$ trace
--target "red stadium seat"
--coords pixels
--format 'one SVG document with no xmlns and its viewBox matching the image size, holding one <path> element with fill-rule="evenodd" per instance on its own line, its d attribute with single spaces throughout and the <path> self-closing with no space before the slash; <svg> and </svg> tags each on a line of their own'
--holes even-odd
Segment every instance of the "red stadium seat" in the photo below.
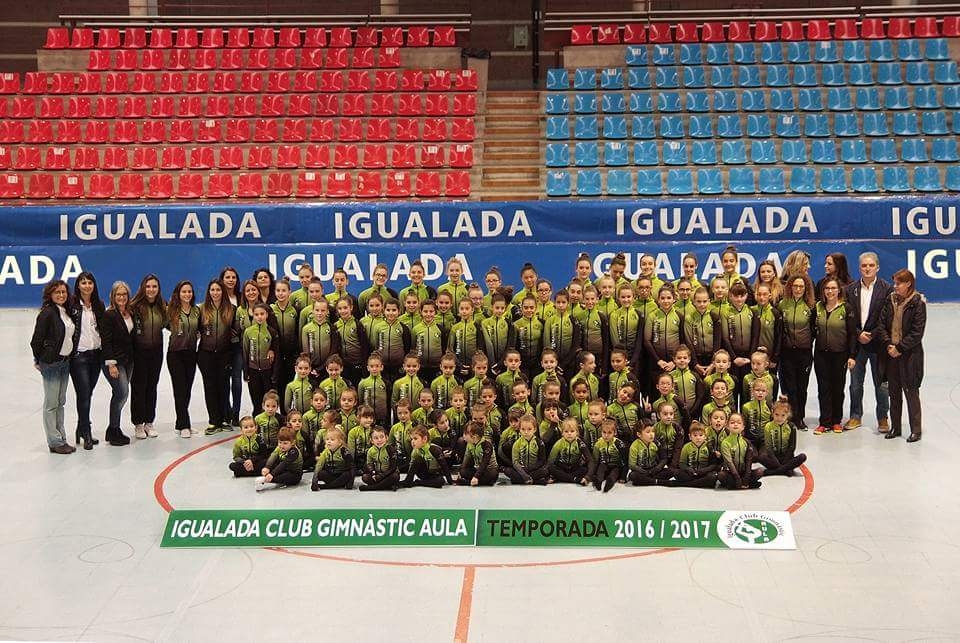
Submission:
<svg viewBox="0 0 960 643">
<path fill-rule="evenodd" d="M 153 27 L 150 32 L 149 47 L 153 49 L 167 49 L 173 47 L 173 33 L 172 29 L 163 27 Z"/>
<path fill-rule="evenodd" d="M 354 54 L 352 62 L 352 67 L 359 69 L 365 69 L 375 67 L 375 59 L 374 50 L 369 47 L 362 47 L 354 50 Z"/>
<path fill-rule="evenodd" d="M 219 68 L 223 70 L 238 70 L 243 68 L 243 52 L 239 49 L 225 49 L 220 51 L 220 61 Z"/>
<path fill-rule="evenodd" d="M 90 98 L 85 96 L 72 96 L 67 99 L 67 107 L 66 118 L 90 118 L 92 113 L 92 104 Z"/>
<path fill-rule="evenodd" d="M 44 120 L 29 120 L 27 124 L 24 137 L 24 142 L 31 143 L 50 143 L 54 141 L 53 129 L 53 125 L 52 121 Z"/>
<path fill-rule="evenodd" d="M 362 198 L 377 198 L 383 195 L 382 178 L 380 172 L 362 171 L 357 174 L 357 187 L 355 196 Z"/>
<path fill-rule="evenodd" d="M 231 115 L 229 98 L 225 96 L 211 96 L 207 98 L 204 115 L 209 118 L 222 118 Z"/>
<path fill-rule="evenodd" d="M 153 170 L 158 168 L 158 162 L 157 149 L 154 147 L 145 147 L 139 146 L 134 148 L 130 169 L 135 170 Z"/>
<path fill-rule="evenodd" d="M 142 174 L 130 173 L 124 173 L 119 176 L 118 183 L 118 187 L 116 197 L 120 199 L 141 199 L 144 195 L 144 182 Z"/>
<path fill-rule="evenodd" d="M 82 176 L 78 174 L 61 174 L 58 181 L 57 198 L 64 199 L 78 199 L 83 197 L 84 191 L 84 185 Z"/>
<path fill-rule="evenodd" d="M 465 69 L 452 73 L 453 91 L 477 91 L 479 87 L 479 81 L 477 72 L 473 69 Z"/>
<path fill-rule="evenodd" d="M 290 91 L 291 82 L 292 76 L 290 72 L 275 71 L 267 73 L 267 87 L 266 91 L 270 93 L 285 93 Z"/>
<path fill-rule="evenodd" d="M 313 114 L 312 97 L 308 95 L 296 94 L 292 94 L 289 98 L 287 112 L 288 116 L 309 116 Z"/>
<path fill-rule="evenodd" d="M 456 47 L 456 32 L 454 26 L 437 26 L 433 28 L 432 41 L 432 45 L 436 47 Z"/>
<path fill-rule="evenodd" d="M 105 74 L 104 82 L 104 92 L 108 94 L 119 94 L 128 93 L 129 89 L 129 78 L 127 74 L 123 72 L 113 72 Z"/>
<path fill-rule="evenodd" d="M 323 57 L 323 49 L 305 49 L 301 51 L 300 67 L 303 69 L 318 69 L 323 68 L 324 64 Z"/>
<path fill-rule="evenodd" d="M 205 196 L 208 198 L 231 198 L 234 194 L 234 184 L 232 175 L 220 173 L 213 173 L 208 176 L 207 185 Z"/>
<path fill-rule="evenodd" d="M 258 72 L 242 72 L 240 76 L 239 91 L 245 93 L 260 94 L 263 90 L 263 75 Z"/>
<path fill-rule="evenodd" d="M 306 49 L 316 49 L 325 48 L 327 45 L 327 37 L 325 28 L 321 27 L 305 27 L 303 46 Z"/>
<path fill-rule="evenodd" d="M 336 116 L 339 112 L 339 96 L 330 94 L 321 94 L 316 97 L 316 104 L 315 115 L 322 116 Z"/>
<path fill-rule="evenodd" d="M 383 68 L 397 68 L 401 66 L 400 55 L 400 49 L 397 47 L 382 47 L 377 53 L 376 66 Z"/>
<path fill-rule="evenodd" d="M 105 199 L 114 198 L 116 191 L 114 176 L 110 174 L 100 173 L 90 174 L 89 183 L 86 193 L 86 198 L 99 199 Z"/>
<path fill-rule="evenodd" d="M 424 108 L 424 114 L 431 116 L 444 116 L 450 113 L 450 109 L 449 100 L 447 95 L 442 93 L 431 93 L 426 95 L 426 100 Z"/>
<path fill-rule="evenodd" d="M 73 94 L 75 90 L 76 82 L 73 72 L 54 72 L 49 75 L 50 83 L 48 91 L 54 94 Z M 121 74 L 125 78 L 127 74 Z M 108 78 L 113 75 L 111 73 Z"/>
<path fill-rule="evenodd" d="M 423 114 L 423 109 L 421 95 L 417 93 L 405 93 L 399 95 L 399 101 L 396 114 L 406 116 L 415 116 Z"/>
<path fill-rule="evenodd" d="M 311 144 L 306 147 L 304 167 L 309 168 L 328 168 L 330 164 L 329 146 L 323 145 Z"/>
<path fill-rule="evenodd" d="M 237 146 L 223 146 L 219 148 L 217 158 L 217 168 L 222 169 L 239 169 L 243 167 L 243 150 Z"/>
<path fill-rule="evenodd" d="M 166 130 L 165 121 L 161 120 L 149 120 L 143 122 L 140 137 L 140 143 L 158 143 L 166 141 Z"/>
<path fill-rule="evenodd" d="M 960 36 L 960 16 L 943 16 L 942 35 L 945 37 L 956 37 Z"/>
<path fill-rule="evenodd" d="M 402 27 L 392 26 L 382 27 L 381 34 L 381 47 L 404 47 L 404 36 Z"/>
<path fill-rule="evenodd" d="M 348 48 L 353 46 L 352 32 L 350 27 L 330 27 L 328 46 L 332 48 Z"/>
<path fill-rule="evenodd" d="M 413 141 L 418 141 L 420 138 L 420 128 L 418 118 L 397 118 L 395 122 L 395 137 L 397 141 L 402 141 L 406 142 Z"/>
<path fill-rule="evenodd" d="M 898 39 L 911 38 L 913 35 L 911 27 L 910 18 L 904 17 L 893 17 L 889 19 L 887 29 L 887 37 L 893 39 Z"/>
<path fill-rule="evenodd" d="M 93 106 L 93 118 L 114 119 L 119 117 L 119 101 L 117 97 L 113 96 L 98 96 L 95 100 Z"/>
<path fill-rule="evenodd" d="M 246 167 L 249 169 L 263 169 L 273 167 L 273 157 L 272 148 L 268 146 L 251 146 L 247 152 L 247 158 Z"/>
<path fill-rule="evenodd" d="M 156 96 L 151 99 L 150 108 L 148 113 L 151 118 L 160 119 L 172 118 L 174 114 L 174 98 L 171 96 Z"/>
<path fill-rule="evenodd" d="M 339 141 L 348 142 L 354 142 L 362 140 L 362 123 L 360 118 L 341 118 L 338 123 L 337 130 L 337 137 Z"/>
<path fill-rule="evenodd" d="M 854 19 L 836 19 L 834 25 L 834 38 L 841 40 L 855 40 L 859 38 L 859 35 L 857 27 L 857 21 Z M 809 33 L 809 25 L 808 27 L 808 35 Z"/>
<path fill-rule="evenodd" d="M 424 90 L 424 75 L 422 70 L 414 69 L 404 69 L 401 75 L 400 90 L 407 92 L 419 92 Z"/>
<path fill-rule="evenodd" d="M 470 178 L 470 174 L 466 171 L 452 171 L 445 174 L 445 188 L 444 192 L 447 197 L 468 197 L 471 191 Z"/>
<path fill-rule="evenodd" d="M 368 93 L 371 89 L 370 74 L 367 70 L 351 70 L 347 72 L 346 92 Z"/>
<path fill-rule="evenodd" d="M 366 103 L 367 94 L 357 93 L 352 94 L 344 94 L 342 98 L 341 114 L 349 116 L 364 116 L 367 110 Z"/>
<path fill-rule="evenodd" d="M 238 92 L 239 82 L 239 74 L 233 73 L 216 72 L 213 77 L 213 83 L 212 90 L 214 93 L 227 94 L 232 94 Z"/>
<path fill-rule="evenodd" d="M 723 23 L 717 22 L 706 22 L 701 25 L 701 42 L 725 42 L 727 38 L 724 32 L 724 27 Z"/>
<path fill-rule="evenodd" d="M 279 131 L 278 120 L 271 118 L 262 118 L 256 120 L 254 124 L 253 139 L 256 142 L 277 142 L 279 138 Z"/>
<path fill-rule="evenodd" d="M 127 148 L 120 146 L 110 146 L 103 149 L 103 159 L 100 165 L 100 169 L 107 170 L 126 170 L 128 166 L 128 161 Z"/>
<path fill-rule="evenodd" d="M 301 46 L 301 35 L 299 27 L 280 27 L 278 35 L 277 46 L 282 48 L 295 49 L 299 49 Z"/>
<path fill-rule="evenodd" d="M 217 56 L 217 52 L 211 49 L 199 49 L 194 51 L 194 52 L 190 68 L 196 70 L 210 70 L 218 68 Z"/>
<path fill-rule="evenodd" d="M 251 69 L 268 69 L 270 66 L 270 54 L 269 50 L 259 49 L 251 49 L 246 51 L 244 67 Z"/>
<path fill-rule="evenodd" d="M 183 84 L 183 76 L 176 72 L 162 72 L 159 77 L 159 86 L 157 91 L 160 93 L 178 94 L 183 93 L 184 89 Z"/>
<path fill-rule="evenodd" d="M 251 44 L 251 47 L 256 48 L 272 48 L 276 46 L 276 35 L 273 27 L 255 27 L 253 30 L 253 36 Z"/>
<path fill-rule="evenodd" d="M 243 173 L 239 175 L 238 180 L 236 195 L 242 198 L 260 198 L 263 194 L 263 188 L 262 175 L 258 173 Z"/>
<path fill-rule="evenodd" d="M 133 85 L 131 88 L 131 93 L 153 94 L 156 90 L 156 76 L 149 73 L 138 72 L 133 74 Z"/>
<path fill-rule="evenodd" d="M 674 37 L 675 42 L 684 43 L 694 43 L 700 40 L 697 23 L 689 22 L 683 22 L 675 24 Z"/>
<path fill-rule="evenodd" d="M 915 37 L 922 38 L 932 38 L 939 37 L 940 33 L 936 17 L 930 16 L 920 16 L 915 19 L 913 33 Z"/>
<path fill-rule="evenodd" d="M 169 147 L 161 148 L 159 168 L 163 170 L 182 170 L 186 168 L 186 153 L 184 148 L 180 147 Z"/>
<path fill-rule="evenodd" d="M 319 87 L 319 74 L 315 71 L 299 71 L 294 73 L 293 90 L 295 92 L 313 93 L 317 91 Z"/>
<path fill-rule="evenodd" d="M 377 47 L 379 43 L 379 32 L 377 27 L 371 26 L 360 26 L 356 28 L 355 41 L 355 47 Z"/>
<path fill-rule="evenodd" d="M 110 51 L 98 50 L 91 50 L 88 55 L 87 71 L 104 71 L 112 69 L 112 55 Z"/>
<path fill-rule="evenodd" d="M 47 49 L 65 49 L 69 47 L 70 43 L 70 35 L 68 27 L 53 27 L 47 29 L 46 41 L 42 48 Z"/>
<path fill-rule="evenodd" d="M 212 147 L 192 147 L 190 151 L 188 166 L 191 169 L 211 169 L 215 166 L 214 157 L 214 151 Z"/>
<path fill-rule="evenodd" d="M 196 137 L 196 141 L 206 143 L 219 142 L 221 139 L 221 125 L 219 120 L 211 119 L 204 119 L 197 122 Z"/>
<path fill-rule="evenodd" d="M 52 198 L 54 194 L 54 175 L 45 173 L 34 173 L 29 176 L 29 180 L 27 193 L 27 197 L 31 199 L 43 199 Z"/>
<path fill-rule="evenodd" d="M 13 160 L 13 156 L 11 148 L 4 146 L 0 146 L 0 170 L 9 170 L 12 166 Z M 65 168 L 56 167 L 57 163 L 56 159 L 51 158 L 51 150 L 60 150 L 60 156 L 65 155 L 65 148 L 48 148 L 44 166 L 45 169 L 63 169 Z"/>
<path fill-rule="evenodd" d="M 386 196 L 391 197 L 407 197 L 411 196 L 411 176 L 409 172 L 403 171 L 393 171 L 387 173 L 386 180 Z"/>
<path fill-rule="evenodd" d="M 592 25 L 576 25 L 571 28 L 570 37 L 571 45 L 590 45 L 594 44 L 593 29 Z"/>
<path fill-rule="evenodd" d="M 42 158 L 41 153 L 39 148 L 34 146 L 24 146 L 17 148 L 14 162 L 13 169 L 27 171 L 40 169 Z"/>
<path fill-rule="evenodd" d="M 782 21 L 780 28 L 780 39 L 784 41 L 799 41 L 804 40 L 803 23 L 799 21 Z M 827 30 L 829 33 L 829 26 Z"/>
<path fill-rule="evenodd" d="M 190 65 L 190 50 L 183 49 L 181 50 L 168 50 L 166 61 L 163 68 L 166 70 L 175 71 L 180 71 L 189 69 Z"/>
<path fill-rule="evenodd" d="M 399 169 L 405 169 L 417 167 L 417 160 L 416 158 L 417 148 L 413 145 L 406 143 L 399 143 L 394 145 L 392 149 L 390 166 Z"/>
<path fill-rule="evenodd" d="M 380 94 L 376 93 L 371 95 L 371 100 L 369 113 L 373 116 L 390 116 L 394 114 L 394 94 Z"/>
<path fill-rule="evenodd" d="M 374 92 L 393 92 L 397 90 L 399 86 L 399 77 L 396 71 L 392 70 L 381 70 L 374 71 Z"/>
<path fill-rule="evenodd" d="M 284 97 L 279 95 L 265 95 L 261 97 L 260 115 L 267 117 L 283 116 L 286 110 Z"/>
<path fill-rule="evenodd" d="M 139 66 L 138 59 L 139 52 L 136 50 L 128 50 L 124 49 L 116 52 L 116 58 L 113 66 L 115 70 L 122 71 L 133 71 L 137 70 Z"/>
<path fill-rule="evenodd" d="M 7 143 L 15 143 L 22 142 L 24 127 L 22 122 L 18 121 L 0 120 L 0 142 Z"/>
<path fill-rule="evenodd" d="M 276 166 L 280 168 L 291 169 L 301 167 L 301 155 L 299 147 L 292 145 L 280 145 L 277 149 L 277 155 Z"/>
<path fill-rule="evenodd" d="M 600 24 L 597 28 L 597 44 L 619 44 L 620 42 L 619 24 Z"/>
<path fill-rule="evenodd" d="M 232 105 L 231 115 L 236 118 L 252 117 L 258 115 L 258 110 L 256 97 L 251 95 L 235 96 Z"/>
<path fill-rule="evenodd" d="M 210 92 L 209 74 L 194 72 L 186 74 L 185 92 L 190 93 L 199 93 L 204 94 Z"/>
<path fill-rule="evenodd" d="M 20 198 L 24 195 L 23 178 L 21 175 L 13 173 L 0 174 L 0 198 L 10 199 L 13 198 Z"/>
<path fill-rule="evenodd" d="M 423 125 L 422 137 L 424 141 L 439 142 L 447 140 L 447 123 L 446 119 L 440 118 L 424 118 Z M 473 140 L 472 139 L 460 139 L 463 140 Z M 463 119 L 454 119 L 458 121 Z"/>
<path fill-rule="evenodd" d="M 419 163 L 420 167 L 429 168 L 439 168 L 445 166 L 445 152 L 442 146 L 434 144 L 426 144 L 420 147 L 420 158 Z"/>
<path fill-rule="evenodd" d="M 67 170 L 70 166 L 70 156 L 65 147 L 48 147 L 46 151 L 43 164 L 43 168 L 47 170 Z M 5 147 L 0 149 L 3 153 L 0 156 L 0 169 L 9 169 L 10 165 L 10 157 Z"/>
<path fill-rule="evenodd" d="M 14 97 L 11 104 L 11 110 L 10 117 L 20 119 L 30 119 L 35 118 L 37 111 L 37 103 L 36 99 L 30 96 L 22 96 L 18 97 Z"/>
<path fill-rule="evenodd" d="M 449 167 L 460 168 L 469 168 L 473 166 L 473 146 L 469 144 L 456 144 L 451 146 L 448 161 Z"/>
<path fill-rule="evenodd" d="M 71 33 L 70 49 L 90 49 L 94 47 L 94 33 L 92 28 L 80 27 L 75 27 Z"/>
<path fill-rule="evenodd" d="M 201 29 L 200 36 L 200 47 L 207 49 L 220 49 L 224 47 L 224 32 L 222 28 L 216 27 L 206 27 Z"/>
<path fill-rule="evenodd" d="M 320 173 L 313 171 L 305 171 L 297 173 L 295 196 L 301 198 L 314 198 L 322 196 L 323 192 L 321 177 Z"/>
<path fill-rule="evenodd" d="M 176 116 L 182 118 L 193 118 L 202 115 L 202 99 L 198 96 L 182 96 L 177 103 L 177 107 Z"/>
<path fill-rule="evenodd" d="M 312 142 L 329 142 L 335 140 L 334 127 L 334 123 L 333 119 L 325 118 L 318 118 L 312 120 L 310 124 L 309 139 Z"/>
<path fill-rule="evenodd" d="M 627 44 L 641 44 L 646 42 L 646 23 L 629 23 L 624 25 L 623 36 L 623 42 Z"/>
<path fill-rule="evenodd" d="M 443 92 L 450 91 L 452 84 L 450 74 L 446 69 L 434 69 L 426 76 L 427 84 L 426 91 L 437 92 Z"/>
<path fill-rule="evenodd" d="M 21 92 L 27 94 L 46 94 L 48 91 L 48 75 L 44 72 L 26 72 L 24 75 L 24 82 Z M 83 91 L 81 84 L 80 93 L 99 93 L 99 76 L 92 74 L 81 74 L 81 78 L 87 78 L 94 77 L 97 81 L 97 86 L 95 91 Z"/>
<path fill-rule="evenodd" d="M 830 28 L 830 24 L 828 20 L 819 20 L 808 20 L 806 25 L 807 39 L 812 41 L 831 40 L 832 36 Z"/>
<path fill-rule="evenodd" d="M 326 196 L 333 198 L 342 198 L 351 196 L 352 192 L 352 178 L 349 172 L 335 172 L 328 173 L 327 180 Z"/>
<path fill-rule="evenodd" d="M 407 28 L 406 45 L 408 47 L 426 47 L 430 45 L 430 37 L 429 28 L 422 26 L 411 26 Z"/>
<path fill-rule="evenodd" d="M 451 131 L 450 140 L 467 142 L 475 140 L 475 126 L 474 119 L 469 117 L 464 117 L 460 118 L 453 118 L 451 121 Z"/>
<path fill-rule="evenodd" d="M 148 177 L 147 188 L 145 196 L 149 199 L 168 199 L 172 197 L 174 192 L 174 185 L 173 176 L 168 174 L 153 174 Z"/>
<path fill-rule="evenodd" d="M 20 92 L 20 76 L 16 73 L 4 73 L 0 75 L 0 94 L 14 94 Z"/>
<path fill-rule="evenodd" d="M 439 172 L 427 171 L 429 172 L 421 172 L 416 175 L 416 181 L 415 194 L 419 197 L 435 197 L 440 196 L 441 190 L 441 182 Z"/>
<path fill-rule="evenodd" d="M 121 103 L 121 117 L 125 118 L 142 119 L 146 117 L 147 113 L 147 105 L 145 96 L 126 96 Z"/>
<path fill-rule="evenodd" d="M 754 40 L 759 41 L 774 41 L 778 39 L 777 24 L 772 21 L 757 21 L 754 27 Z"/>
<path fill-rule="evenodd" d="M 146 48 L 147 44 L 146 32 L 145 28 L 139 27 L 127 27 L 124 32 L 123 42 L 122 47 L 129 49 L 142 49 Z"/>
<path fill-rule="evenodd" d="M 391 140 L 391 124 L 389 120 L 385 118 L 371 118 L 367 120 L 365 138 L 368 141 L 387 141 Z"/>
<path fill-rule="evenodd" d="M 293 178 L 289 173 L 281 172 L 273 172 L 267 175 L 267 184 L 266 195 L 270 197 L 290 197 L 293 191 Z"/>
<path fill-rule="evenodd" d="M 381 169 L 387 167 L 387 150 L 385 145 L 376 143 L 369 143 L 364 146 L 362 161 L 362 167 L 366 169 Z"/>
<path fill-rule="evenodd" d="M 320 74 L 320 80 L 319 91 L 326 93 L 337 93 L 343 91 L 343 73 L 336 71 L 322 71 Z"/>
<path fill-rule="evenodd" d="M 273 50 L 273 67 L 277 69 L 293 69 L 297 68 L 296 53 L 295 49 L 285 48 Z"/>
<path fill-rule="evenodd" d="M 650 23 L 648 29 L 648 41 L 652 43 L 668 43 L 672 42 L 670 23 L 656 22 L 654 23 Z"/>
<path fill-rule="evenodd" d="M 79 121 L 75 120 L 58 120 L 56 123 L 53 142 L 61 144 L 73 144 L 78 143 L 81 139 L 81 125 Z"/>
<path fill-rule="evenodd" d="M 177 184 L 176 197 L 182 199 L 193 199 L 202 197 L 204 194 L 203 175 L 196 173 L 181 173 L 178 177 Z"/>
<path fill-rule="evenodd" d="M 307 134 L 306 121 L 302 119 L 291 118 L 284 120 L 282 131 L 281 140 L 285 142 L 302 142 L 306 140 Z"/>
<path fill-rule="evenodd" d="M 176 143 L 185 142 L 191 142 L 195 140 L 194 133 L 194 129 L 192 120 L 186 119 L 179 119 L 170 121 L 170 127 L 167 141 Z"/>
<path fill-rule="evenodd" d="M 359 151 L 356 145 L 348 143 L 335 144 L 333 156 L 333 167 L 341 169 L 353 169 L 359 166 Z"/>
</svg>

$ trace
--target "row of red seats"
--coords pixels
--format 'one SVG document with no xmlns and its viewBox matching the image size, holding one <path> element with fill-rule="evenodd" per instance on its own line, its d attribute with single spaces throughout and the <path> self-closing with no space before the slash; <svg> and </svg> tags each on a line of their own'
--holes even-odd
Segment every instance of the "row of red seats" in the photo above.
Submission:
<svg viewBox="0 0 960 643">
<path fill-rule="evenodd" d="M 152 27 L 149 31 L 143 27 L 127 27 L 121 32 L 120 28 L 106 27 L 99 28 L 81 27 L 70 30 L 66 27 L 48 28 L 45 49 L 103 49 L 126 48 L 130 49 L 205 48 L 271 48 L 276 46 L 294 48 L 338 47 L 425 47 L 429 46 L 452 47 L 456 45 L 456 34 L 453 26 L 412 26 L 406 28 L 406 39 L 403 27 L 396 26 L 376 27 L 372 26 L 350 27 L 291 27 L 276 28 L 270 27 L 239 27 L 225 29 L 218 27 L 180 27 L 175 30 L 167 27 Z"/>
<path fill-rule="evenodd" d="M 223 93 L 352 92 L 429 91 L 433 92 L 454 91 L 477 91 L 479 80 L 474 69 L 455 70 L 437 69 L 430 70 L 406 69 L 401 71 L 393 70 L 306 71 L 180 72 L 25 72 L 21 88 L 18 74 L 4 74 L 0 80 L 0 94 L 86 94 Z"/>
<path fill-rule="evenodd" d="M 77 119 L 150 118 L 156 119 L 191 118 L 306 116 L 390 116 L 394 115 L 407 116 L 472 116 L 477 112 L 477 98 L 475 93 L 446 94 L 442 93 L 345 94 L 265 94 L 260 96 L 245 94 L 230 97 L 213 95 L 205 97 L 195 95 L 173 96 L 74 96 L 67 98 L 55 96 L 16 96 L 8 100 L 0 97 L 0 118 L 25 119 Z"/>
<path fill-rule="evenodd" d="M 22 174 L 0 174 L 0 199 L 24 198 L 95 199 L 163 199 L 291 197 L 363 198 L 394 197 L 468 197 L 471 190 L 469 171 L 453 171 L 442 174 L 435 171 L 420 172 L 415 175 L 405 171 L 376 172 L 362 171 L 357 174 L 355 183 L 352 173 L 332 171 L 325 174 L 306 170 L 295 175 L 283 172 L 267 173 L 264 188 L 264 175 L 259 173 L 245 173 L 235 177 L 231 174 L 218 174 L 181 173 L 174 184 L 174 176 L 169 174 L 120 174 L 116 181 L 114 175 L 99 173 L 90 175 L 87 182 L 78 174 L 61 174 L 54 186 L 54 175 L 39 173 L 30 175 L 27 185 Z"/>
<path fill-rule="evenodd" d="M 469 142 L 475 139 L 475 125 L 472 117 L 425 117 L 371 118 L 366 120 L 354 117 L 345 118 L 287 119 L 262 118 L 258 119 L 197 120 L 186 119 L 162 120 L 89 120 L 82 126 L 78 120 L 32 120 L 28 121 L 0 120 L 0 143 L 65 144 L 81 143 L 96 144 L 221 142 L 329 142 L 388 141 Z"/>
<path fill-rule="evenodd" d="M 761 20 L 753 23 L 746 21 L 696 23 L 692 22 L 670 23 L 632 23 L 623 25 L 615 24 L 600 24 L 596 29 L 591 25 L 576 25 L 570 29 L 571 45 L 614 44 L 670 43 L 776 41 L 880 39 L 889 38 L 898 39 L 916 37 L 960 36 L 960 16 L 947 16 L 942 19 L 942 30 L 936 17 L 902 17 L 890 18 L 885 22 L 884 18 L 838 19 L 832 22 L 825 20 L 791 21 L 778 22 Z"/>
<path fill-rule="evenodd" d="M 391 47 L 382 49 L 366 48 L 344 49 L 247 49 L 149 50 L 90 50 L 87 69 L 93 71 L 205 70 L 222 69 L 226 70 L 253 69 L 302 69 L 391 68 L 401 67 L 400 48 Z"/>
<path fill-rule="evenodd" d="M 130 154 L 125 146 L 73 148 L 72 159 L 69 148 L 28 146 L 12 148 L 0 146 L 0 170 L 138 170 L 229 169 L 308 168 L 375 169 L 388 167 L 397 169 L 450 167 L 455 168 L 471 168 L 474 160 L 473 146 L 469 144 L 442 145 L 398 143 L 390 146 L 380 143 L 348 144 L 330 145 L 311 144 L 301 147 L 294 145 L 278 145 L 274 154 L 274 147 L 257 145 L 244 148 L 237 146 L 210 146 L 189 148 L 176 147 L 135 147 Z"/>
</svg>

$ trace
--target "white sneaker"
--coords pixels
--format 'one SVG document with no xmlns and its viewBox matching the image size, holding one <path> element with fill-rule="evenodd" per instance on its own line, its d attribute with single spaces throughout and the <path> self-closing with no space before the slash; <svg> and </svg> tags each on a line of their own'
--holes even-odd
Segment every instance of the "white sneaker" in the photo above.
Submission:
<svg viewBox="0 0 960 643">
<path fill-rule="evenodd" d="M 264 477 L 260 476 L 255 479 L 255 492 L 259 492 L 263 491 L 265 482 Z"/>
<path fill-rule="evenodd" d="M 154 438 L 158 437 L 158 432 L 154 428 L 151 422 L 144 425 L 144 430 L 147 436 Z"/>
<path fill-rule="evenodd" d="M 181 438 L 189 438 L 191 437 L 191 433 L 190 429 L 181 429 L 179 433 Z"/>
<path fill-rule="evenodd" d="M 201 431 L 197 428 L 192 427 L 188 430 L 190 430 L 191 435 L 200 435 L 201 433 Z"/>
<path fill-rule="evenodd" d="M 147 439 L 147 434 L 142 423 L 135 426 L 135 439 Z"/>
</svg>

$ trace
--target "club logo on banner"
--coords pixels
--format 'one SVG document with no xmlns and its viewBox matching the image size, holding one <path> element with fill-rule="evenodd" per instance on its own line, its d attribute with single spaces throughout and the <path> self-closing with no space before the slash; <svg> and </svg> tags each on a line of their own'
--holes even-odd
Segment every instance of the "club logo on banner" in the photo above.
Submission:
<svg viewBox="0 0 960 643">
<path fill-rule="evenodd" d="M 795 549 L 796 545 L 789 512 L 760 512 L 726 511 L 718 519 L 718 528 L 720 537 L 729 548 L 736 549 Z"/>
</svg>

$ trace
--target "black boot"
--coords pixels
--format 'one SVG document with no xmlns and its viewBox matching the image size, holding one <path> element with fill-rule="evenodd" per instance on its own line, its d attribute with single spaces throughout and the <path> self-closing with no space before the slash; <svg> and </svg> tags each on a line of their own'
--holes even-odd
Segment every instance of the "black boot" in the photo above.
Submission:
<svg viewBox="0 0 960 643">
<path fill-rule="evenodd" d="M 111 446 L 125 446 L 130 443 L 130 439 L 125 435 L 122 432 L 119 428 L 108 428 L 106 432 L 105 438 Z"/>
<path fill-rule="evenodd" d="M 884 435 L 884 439 L 892 439 L 897 438 L 901 436 L 901 430 L 897 429 L 896 431 L 892 429 Z"/>
<path fill-rule="evenodd" d="M 911 443 L 913 443 L 921 440 L 921 433 L 917 432 L 916 434 L 912 432 L 908 438 L 907 438 L 906 442 Z"/>
</svg>

